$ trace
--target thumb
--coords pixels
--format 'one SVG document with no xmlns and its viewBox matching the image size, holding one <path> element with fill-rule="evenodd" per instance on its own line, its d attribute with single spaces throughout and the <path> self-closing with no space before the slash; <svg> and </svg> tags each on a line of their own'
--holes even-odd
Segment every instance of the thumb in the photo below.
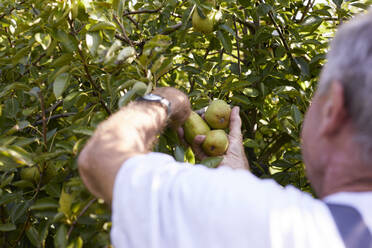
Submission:
<svg viewBox="0 0 372 248">
<path fill-rule="evenodd" d="M 242 139 L 241 126 L 242 123 L 241 120 L 239 113 L 240 108 L 236 106 L 232 109 L 230 117 L 230 126 L 229 124 L 230 131 L 229 135 L 231 138 L 240 140 Z"/>
</svg>

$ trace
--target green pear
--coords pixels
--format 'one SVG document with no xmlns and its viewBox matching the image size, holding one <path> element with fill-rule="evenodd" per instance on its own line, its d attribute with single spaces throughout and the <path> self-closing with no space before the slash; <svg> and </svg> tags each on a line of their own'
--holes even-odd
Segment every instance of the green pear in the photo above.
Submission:
<svg viewBox="0 0 372 248">
<path fill-rule="evenodd" d="M 207 124 L 197 113 L 193 112 L 191 112 L 190 116 L 189 116 L 184 125 L 184 132 L 186 141 L 191 145 L 194 139 L 196 135 L 206 135 L 210 130 L 209 126 Z"/>
<path fill-rule="evenodd" d="M 227 135 L 224 131 L 224 130 L 219 129 L 217 130 L 213 130 L 207 133 L 206 137 L 202 145 L 202 147 L 205 153 L 210 156 L 220 156 L 224 154 L 227 150 L 229 145 L 229 143 Z"/>
<path fill-rule="evenodd" d="M 28 167 L 22 168 L 20 173 L 21 179 L 25 180 L 30 181 L 38 182 L 40 178 L 40 174 L 39 169 L 35 166 L 31 167 Z"/>
<path fill-rule="evenodd" d="M 211 127 L 215 129 L 224 129 L 228 127 L 229 126 L 231 110 L 230 106 L 224 101 L 222 100 L 214 100 L 208 107 L 205 113 L 205 119 L 209 125 Z"/>
<path fill-rule="evenodd" d="M 214 10 L 210 11 L 211 12 L 207 13 L 204 10 L 205 18 L 201 17 L 199 14 L 197 9 L 195 9 L 193 13 L 192 20 L 192 25 L 195 30 L 201 32 L 205 34 L 210 33 L 213 31 L 214 26 L 217 21 L 216 19 L 217 19 L 218 12 Z"/>
</svg>

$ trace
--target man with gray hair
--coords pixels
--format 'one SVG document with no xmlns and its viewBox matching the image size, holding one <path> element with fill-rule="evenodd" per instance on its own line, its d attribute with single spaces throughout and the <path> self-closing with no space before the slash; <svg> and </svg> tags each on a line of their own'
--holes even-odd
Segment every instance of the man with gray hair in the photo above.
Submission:
<svg viewBox="0 0 372 248">
<path fill-rule="evenodd" d="M 233 247 L 267 247 L 288 248 L 293 247 L 372 248 L 372 108 L 372 16 L 370 12 L 343 25 L 332 42 L 327 64 L 322 72 L 318 90 L 306 115 L 302 132 L 302 149 L 308 177 L 320 200 L 291 186 L 283 188 L 270 179 L 262 180 L 254 176 L 247 170 L 249 166 L 243 150 L 239 108 L 233 107 L 230 120 L 229 149 L 220 167 L 213 169 L 176 162 L 171 156 L 150 152 L 157 136 L 167 124 L 177 127 L 181 125 L 190 113 L 190 103 L 184 94 L 174 88 L 159 88 L 142 99 L 129 104 L 100 125 L 81 153 L 78 161 L 81 177 L 90 191 L 112 205 L 112 227 L 111 236 L 114 247 L 172 247 Z M 204 136 L 196 136 L 193 149 L 198 152 Z"/>
</svg>

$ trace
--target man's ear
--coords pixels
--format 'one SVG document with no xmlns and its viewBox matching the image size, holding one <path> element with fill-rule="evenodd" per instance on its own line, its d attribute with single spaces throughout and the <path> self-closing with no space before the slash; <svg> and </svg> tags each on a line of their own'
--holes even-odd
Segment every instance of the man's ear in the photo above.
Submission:
<svg viewBox="0 0 372 248">
<path fill-rule="evenodd" d="M 347 114 L 345 106 L 345 101 L 344 88 L 339 81 L 334 81 L 331 85 L 327 92 L 325 98 L 324 105 L 321 109 L 322 113 L 322 119 L 320 129 L 321 133 L 325 135 L 333 135 L 339 131 L 344 124 L 346 120 Z"/>
</svg>

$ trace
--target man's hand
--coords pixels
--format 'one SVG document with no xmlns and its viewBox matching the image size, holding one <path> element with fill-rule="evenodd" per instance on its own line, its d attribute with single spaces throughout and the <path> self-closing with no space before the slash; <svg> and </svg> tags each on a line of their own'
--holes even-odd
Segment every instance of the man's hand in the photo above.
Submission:
<svg viewBox="0 0 372 248">
<path fill-rule="evenodd" d="M 241 124 L 241 119 L 239 115 L 239 107 L 234 107 L 231 112 L 229 128 L 230 132 L 228 136 L 229 138 L 229 147 L 220 165 L 221 166 L 226 166 L 230 167 L 234 169 L 249 169 L 249 164 L 245 154 L 243 145 L 242 141 Z M 208 157 L 207 156 L 202 149 L 201 146 L 205 138 L 205 135 L 197 135 L 194 140 L 193 144 L 191 146 L 192 149 L 197 158 L 202 160 Z M 179 130 L 180 137 L 183 135 L 183 130 Z"/>
<path fill-rule="evenodd" d="M 167 123 L 167 111 L 161 104 L 154 102 L 132 102 L 115 113 L 99 125 L 94 133 L 81 152 L 78 159 L 79 171 L 82 179 L 88 190 L 96 196 L 102 198 L 109 203 L 112 201 L 112 194 L 115 178 L 120 168 L 126 160 L 134 156 L 147 153 L 151 151 L 158 135 L 167 124 L 175 126 L 182 125 L 187 118 L 191 111 L 190 103 L 186 95 L 180 91 L 173 88 L 158 88 L 153 93 L 161 96 L 167 99 L 171 104 L 171 108 L 170 123 Z"/>
</svg>

